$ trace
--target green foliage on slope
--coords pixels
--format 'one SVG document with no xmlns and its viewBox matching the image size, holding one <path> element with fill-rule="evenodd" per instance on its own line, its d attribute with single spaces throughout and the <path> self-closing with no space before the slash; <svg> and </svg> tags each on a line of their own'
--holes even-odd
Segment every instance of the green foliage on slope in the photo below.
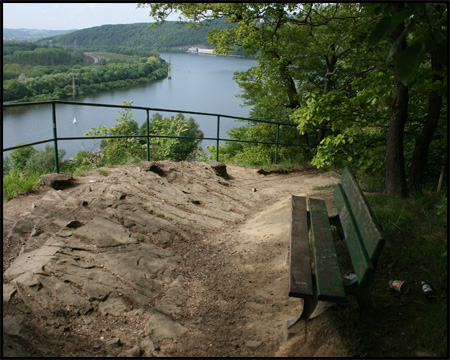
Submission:
<svg viewBox="0 0 450 360">
<path fill-rule="evenodd" d="M 169 22 L 153 27 L 149 27 L 151 23 L 122 24 L 118 25 L 106 25 L 80 30 L 65 34 L 44 39 L 38 41 L 37 44 L 42 45 L 48 45 L 51 41 L 54 46 L 69 46 L 79 48 L 95 50 L 105 50 L 124 53 L 128 52 L 133 53 L 133 51 L 169 50 L 178 47 L 183 47 L 198 44 L 207 45 L 207 32 L 215 28 L 223 29 L 228 26 L 221 20 L 214 22 L 210 25 L 197 30 L 176 22 Z"/>
</svg>

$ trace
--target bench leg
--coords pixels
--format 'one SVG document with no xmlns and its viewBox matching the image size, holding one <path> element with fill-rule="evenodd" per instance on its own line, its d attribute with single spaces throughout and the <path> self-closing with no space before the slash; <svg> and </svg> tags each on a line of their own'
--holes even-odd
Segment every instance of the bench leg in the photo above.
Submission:
<svg viewBox="0 0 450 360">
<path fill-rule="evenodd" d="M 373 282 L 371 278 L 367 285 L 361 287 L 357 282 L 351 285 L 345 286 L 345 291 L 346 295 L 351 295 L 355 297 L 357 301 L 358 305 L 360 309 L 360 316 L 362 320 L 367 318 L 371 313 L 373 309 L 373 305 L 371 297 L 371 293 Z"/>
<path fill-rule="evenodd" d="M 289 340 L 292 336 L 298 335 L 299 322 L 302 320 L 306 320 L 305 321 L 304 335 L 306 340 L 308 334 L 307 329 L 308 322 L 318 303 L 317 296 L 310 296 L 304 299 L 304 303 L 302 312 L 295 318 L 288 321 L 286 330 L 285 335 L 285 341 Z"/>
<path fill-rule="evenodd" d="M 307 322 L 317 306 L 318 302 L 318 300 L 317 296 L 310 296 L 304 298 L 304 304 L 302 312 L 295 318 L 288 321 L 287 324 L 287 328 L 289 329 L 291 328 L 302 319 L 304 319 L 306 323 Z"/>
</svg>

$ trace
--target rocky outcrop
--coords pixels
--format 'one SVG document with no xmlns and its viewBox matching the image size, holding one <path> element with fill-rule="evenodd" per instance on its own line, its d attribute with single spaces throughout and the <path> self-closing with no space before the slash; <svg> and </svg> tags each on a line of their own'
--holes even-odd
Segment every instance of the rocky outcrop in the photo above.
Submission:
<svg viewBox="0 0 450 360">
<path fill-rule="evenodd" d="M 188 241 L 192 237 L 230 222 L 237 222 L 245 211 L 258 199 L 247 189 L 232 187 L 217 177 L 228 178 L 226 168 L 197 163 L 178 163 L 176 167 L 170 162 L 144 163 L 135 166 L 124 166 L 110 169 L 108 176 L 92 178 L 88 176 L 66 191 L 54 189 L 66 186 L 49 182 L 52 188 L 17 220 L 5 218 L 4 224 L 12 224 L 3 245 L 19 244 L 15 258 L 3 274 L 4 340 L 4 353 L 13 356 L 154 356 L 159 354 L 161 343 L 171 338 L 174 342 L 188 330 L 175 320 L 179 314 L 179 305 L 186 301 L 187 294 L 174 271 L 183 257 L 176 252 L 177 244 Z"/>
<path fill-rule="evenodd" d="M 212 170 L 214 171 L 216 175 L 221 177 L 225 179 L 229 179 L 230 178 L 227 172 L 226 165 L 220 162 L 214 161 L 213 161 L 208 164 L 210 165 Z"/>
<path fill-rule="evenodd" d="M 52 174 L 46 174 L 41 176 L 41 180 L 44 185 L 46 185 L 50 186 L 55 189 L 63 189 L 69 187 L 71 184 L 72 179 L 72 175 L 70 174 L 58 173 L 54 173 Z"/>
</svg>

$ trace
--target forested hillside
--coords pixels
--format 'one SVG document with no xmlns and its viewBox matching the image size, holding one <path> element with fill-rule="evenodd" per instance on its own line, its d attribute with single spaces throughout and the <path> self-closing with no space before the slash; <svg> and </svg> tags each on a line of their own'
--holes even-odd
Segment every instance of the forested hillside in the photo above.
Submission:
<svg viewBox="0 0 450 360">
<path fill-rule="evenodd" d="M 196 30 L 182 24 L 176 22 L 168 21 L 163 24 L 150 28 L 151 23 L 144 23 L 113 25 L 105 25 L 81 30 L 40 40 L 36 44 L 43 45 L 48 45 L 51 41 L 54 46 L 72 46 L 79 48 L 94 50 L 107 50 L 113 52 L 126 52 L 125 50 L 141 51 L 162 50 L 172 50 L 178 47 L 185 47 L 191 45 L 198 44 L 207 45 L 207 32 L 213 29 L 223 29 L 231 27 L 222 20 L 216 20 L 209 26 L 205 26 Z"/>
<path fill-rule="evenodd" d="M 85 60 L 85 58 L 81 52 L 69 51 L 59 48 L 40 48 L 36 47 L 29 50 L 20 50 L 20 44 L 14 43 L 4 44 L 3 51 L 3 64 L 8 64 L 29 65 L 34 66 L 38 65 L 45 66 L 68 65 L 81 65 Z M 7 55 L 4 53 L 10 53 Z"/>
<path fill-rule="evenodd" d="M 117 54 L 109 54 L 109 60 L 103 57 L 98 66 L 89 66 L 85 56 L 80 49 L 66 49 L 54 47 L 39 47 L 34 44 L 26 43 L 4 43 L 3 48 L 3 95 L 3 102 L 32 101 L 62 99 L 96 92 L 121 87 L 151 82 L 166 77 L 168 72 L 168 64 L 161 58 L 156 50 L 134 56 L 117 56 Z"/>
<path fill-rule="evenodd" d="M 49 37 L 59 35 L 70 32 L 75 30 L 50 30 L 28 29 L 21 28 L 17 29 L 3 28 L 3 40 L 26 41 L 30 41 L 46 37 Z"/>
</svg>

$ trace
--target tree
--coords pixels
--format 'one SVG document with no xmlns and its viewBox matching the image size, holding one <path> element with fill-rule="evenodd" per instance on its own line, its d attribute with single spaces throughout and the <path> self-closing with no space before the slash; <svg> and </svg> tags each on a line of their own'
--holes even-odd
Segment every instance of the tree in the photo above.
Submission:
<svg viewBox="0 0 450 360">
<path fill-rule="evenodd" d="M 3 176 L 7 175 L 11 170 L 11 160 L 9 156 L 6 156 L 3 160 Z"/>
<path fill-rule="evenodd" d="M 39 150 L 31 155 L 26 162 L 24 173 L 28 175 L 31 175 L 35 173 L 42 174 L 46 174 L 55 172 L 55 156 L 54 147 L 47 144 L 45 147 L 45 151 L 41 151 Z M 66 153 L 66 149 L 58 149 L 58 158 L 60 166 Z"/>
<path fill-rule="evenodd" d="M 416 116 L 427 111 L 423 91 L 413 84 L 422 70 L 421 82 L 443 94 L 445 84 L 445 69 L 439 74 L 443 80 L 432 80 L 430 49 L 436 44 L 436 54 L 433 58 L 435 73 L 437 57 L 442 64 L 446 63 L 446 5 L 438 11 L 431 11 L 433 5 L 418 3 L 321 4 L 313 3 L 251 3 L 175 4 L 140 4 L 150 7 L 150 14 L 162 21 L 174 10 L 179 11 L 196 28 L 216 18 L 224 18 L 233 26 L 228 29 L 210 31 L 208 38 L 218 53 L 227 53 L 239 49 L 258 58 L 258 66 L 234 77 L 244 90 L 243 97 L 247 105 L 254 105 L 251 117 L 290 121 L 298 124 L 297 140 L 301 143 L 316 146 L 311 151 L 312 163 L 316 165 L 352 166 L 360 170 L 384 174 L 386 193 L 394 195 L 406 196 L 405 154 L 411 154 L 416 164 L 421 159 L 431 138 L 436 120 L 423 121 Z M 239 131 L 234 131 L 231 136 L 249 139 L 251 132 L 260 137 L 252 140 L 264 141 L 270 137 L 267 125 L 254 124 Z M 254 151 L 262 154 L 262 146 L 248 145 L 238 146 L 230 143 L 221 153 L 231 157 L 231 149 L 235 154 Z M 433 105 L 427 105 L 435 110 L 426 119 L 440 117 L 436 109 L 437 99 L 434 95 Z M 414 135 L 417 139 L 415 148 L 421 157 L 414 152 Z M 414 116 L 408 113 L 409 108 L 414 109 Z"/>
<path fill-rule="evenodd" d="M 388 54 L 388 58 L 392 57 L 395 72 L 394 76 L 394 96 L 391 114 L 391 120 L 388 137 L 388 145 L 386 155 L 386 192 L 391 195 L 399 194 L 406 197 L 406 177 L 404 167 L 403 151 L 404 129 L 408 115 L 408 83 L 413 82 L 428 52 L 431 56 L 431 71 L 429 77 L 433 78 L 434 88 L 429 97 L 427 119 L 420 135 L 416 139 L 414 153 L 411 160 L 410 183 L 411 187 L 418 187 L 423 176 L 429 147 L 435 133 L 440 116 L 442 101 L 444 73 L 442 64 L 446 64 L 447 45 L 448 41 L 446 34 L 447 7 L 439 4 L 411 3 L 397 3 L 393 4 L 367 4 L 367 13 L 371 16 L 382 14 L 381 18 L 374 27 L 369 38 L 369 46 L 376 44 L 385 38 L 387 34 L 392 33 L 392 45 Z"/>
<path fill-rule="evenodd" d="M 85 133 L 85 136 L 119 136 L 116 138 L 104 139 L 101 143 L 101 149 L 99 165 L 116 164 L 121 164 L 131 160 L 134 161 L 139 161 L 145 159 L 145 147 L 135 138 L 118 137 L 120 136 L 131 135 L 138 135 L 138 123 L 132 118 L 133 114 L 131 108 L 124 108 L 119 111 L 120 117 L 116 118 L 117 123 L 118 124 L 108 129 L 102 125 L 97 127 L 92 127 L 89 131 Z M 124 101 L 123 105 L 128 106 L 132 106 L 133 102 L 128 102 Z"/>
<path fill-rule="evenodd" d="M 140 4 L 150 7 L 150 14 L 163 21 L 172 10 L 179 10 L 190 22 L 191 26 L 197 27 L 219 18 L 224 18 L 234 26 L 227 29 L 213 29 L 208 36 L 209 42 L 214 45 L 217 53 L 227 54 L 242 48 L 245 55 L 254 55 L 259 59 L 257 67 L 235 75 L 235 79 L 245 91 L 243 97 L 248 105 L 254 105 L 251 116 L 255 118 L 291 122 L 290 115 L 301 106 L 303 95 L 311 85 L 310 77 L 318 76 L 323 77 L 322 90 L 328 92 L 331 87 L 332 77 L 336 72 L 336 63 L 347 51 L 345 43 L 348 39 L 340 29 L 347 26 L 346 19 L 358 19 L 357 6 L 350 4 L 309 4 L 287 3 L 262 4 L 254 3 L 249 4 L 235 3 L 210 3 L 206 4 Z M 298 143 L 304 145 L 310 145 L 309 133 L 299 132 L 292 128 Z M 327 32 L 321 29 L 332 24 L 334 32 Z M 252 124 L 257 127 L 266 129 L 266 125 Z M 259 138 L 258 141 L 268 141 L 270 139 Z M 273 141 L 274 131 L 272 131 L 270 141 Z"/>
<path fill-rule="evenodd" d="M 34 147 L 30 146 L 26 146 L 28 147 L 24 147 L 12 150 L 10 155 L 11 163 L 11 170 L 14 172 L 22 173 L 24 171 L 26 164 L 28 160 L 33 154 L 37 153 L 37 151 Z M 25 143 L 17 143 L 19 144 L 15 144 L 15 146 L 25 145 Z"/>
<path fill-rule="evenodd" d="M 149 123 L 149 135 L 168 136 L 168 137 L 150 137 L 151 154 L 151 158 L 155 160 L 164 160 L 181 161 L 188 160 L 194 156 L 198 149 L 198 144 L 201 140 L 196 138 L 203 138 L 203 133 L 199 128 L 199 124 L 192 117 L 187 119 L 183 114 L 177 114 L 169 118 L 163 117 L 160 113 L 155 113 Z M 145 122 L 141 127 L 139 131 L 140 135 L 147 135 L 147 125 Z M 179 138 L 174 137 L 184 137 L 187 139 Z"/>
<path fill-rule="evenodd" d="M 392 44 L 399 43 L 392 57 L 394 68 L 394 80 L 393 97 L 389 127 L 387 135 L 386 158 L 386 193 L 389 195 L 399 195 L 405 197 L 407 196 L 407 188 L 405 172 L 405 166 L 403 146 L 404 130 L 408 115 L 408 86 L 403 83 L 398 74 L 398 65 L 397 60 L 402 51 L 406 49 L 406 38 L 401 36 L 405 29 L 403 20 L 392 30 Z M 403 3 L 395 3 L 392 8 L 392 16 L 398 15 L 404 8 Z"/>
<path fill-rule="evenodd" d="M 442 4 L 432 4 L 427 6 L 421 15 L 425 26 L 425 32 L 431 31 L 436 40 L 431 43 L 430 51 L 431 89 L 429 89 L 428 108 L 425 123 L 420 134 L 416 138 L 414 152 L 411 159 L 411 164 L 409 174 L 409 185 L 413 188 L 418 188 L 422 182 L 426 168 L 428 155 L 430 146 L 437 129 L 440 118 L 444 94 L 446 98 L 446 88 L 445 84 L 446 80 L 446 66 L 444 69 L 445 59 L 444 54 L 442 51 L 447 45 L 444 34 L 446 26 L 446 13 L 447 7 Z"/>
<path fill-rule="evenodd" d="M 55 171 L 55 158 L 54 147 L 50 145 L 45 145 L 45 151 L 38 150 L 31 146 L 24 147 L 12 150 L 10 155 L 5 163 L 10 164 L 10 170 L 14 173 L 30 176 L 34 174 L 40 174 L 50 173 Z M 66 153 L 65 149 L 59 149 L 59 161 L 61 162 Z M 21 143 L 14 145 L 17 146 L 23 145 L 26 143 Z"/>
<path fill-rule="evenodd" d="M 32 95 L 32 93 L 30 89 L 24 84 L 14 79 L 10 79 L 4 88 L 4 92 L 3 101 L 10 101 L 24 98 Z"/>
</svg>

